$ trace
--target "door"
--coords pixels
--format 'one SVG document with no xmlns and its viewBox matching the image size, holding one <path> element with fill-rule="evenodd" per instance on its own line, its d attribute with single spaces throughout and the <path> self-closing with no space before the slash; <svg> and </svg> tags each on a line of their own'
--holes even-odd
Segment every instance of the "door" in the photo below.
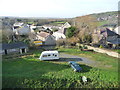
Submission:
<svg viewBox="0 0 120 90">
<path fill-rule="evenodd" d="M 5 49 L 5 56 L 7 53 L 7 49 Z"/>
<path fill-rule="evenodd" d="M 25 48 L 22 48 L 22 53 L 25 53 Z"/>
</svg>

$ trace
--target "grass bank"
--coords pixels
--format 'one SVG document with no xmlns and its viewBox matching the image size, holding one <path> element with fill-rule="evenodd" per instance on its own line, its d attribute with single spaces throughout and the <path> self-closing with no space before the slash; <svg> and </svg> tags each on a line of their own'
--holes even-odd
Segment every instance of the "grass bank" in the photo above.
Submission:
<svg viewBox="0 0 120 90">
<path fill-rule="evenodd" d="M 117 88 L 118 86 L 118 72 L 113 69 L 107 69 L 109 70 L 98 68 L 100 67 L 94 67 L 88 66 L 84 64 L 80 64 L 81 68 L 82 66 L 83 71 L 78 73 L 73 71 L 71 67 L 69 66 L 67 62 L 59 63 L 59 61 L 40 61 L 38 58 L 41 52 L 40 50 L 32 50 L 34 51 L 30 52 L 30 56 L 22 57 L 22 56 L 14 58 L 14 60 L 10 60 L 13 58 L 7 58 L 6 60 L 4 59 L 2 63 L 3 74 L 3 78 L 2 85 L 3 83 L 3 88 Z M 68 49 L 62 48 L 58 50 L 60 51 L 58 52 L 62 52 L 71 54 L 80 55 L 80 54 L 84 56 L 85 55 L 87 56 L 92 55 L 89 57 L 95 58 L 93 59 L 98 58 L 99 61 L 103 62 L 106 60 L 104 60 L 99 56 L 98 55 L 100 54 L 98 54 L 94 56 L 93 53 L 89 52 L 82 52 L 76 49 Z M 81 79 L 82 76 L 86 76 L 88 80 L 88 82 L 87 83 L 83 83 Z M 105 56 L 107 55 L 104 56 L 107 60 L 110 59 L 109 56 Z M 112 59 L 111 58 L 110 63 L 113 63 L 115 61 Z M 111 68 L 118 67 L 113 64 L 112 65 L 114 66 Z"/>
</svg>

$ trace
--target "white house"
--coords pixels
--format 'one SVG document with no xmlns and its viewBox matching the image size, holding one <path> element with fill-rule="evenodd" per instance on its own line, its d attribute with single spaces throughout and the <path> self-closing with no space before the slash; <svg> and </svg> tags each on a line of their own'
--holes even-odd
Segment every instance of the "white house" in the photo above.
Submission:
<svg viewBox="0 0 120 90">
<path fill-rule="evenodd" d="M 17 22 L 12 25 L 15 27 L 20 27 L 25 23 L 20 22 L 22 23 L 19 22 Z"/>
<path fill-rule="evenodd" d="M 55 32 L 52 34 L 55 38 L 55 40 L 64 39 L 67 37 L 62 33 Z"/>
<path fill-rule="evenodd" d="M 34 29 L 36 29 L 36 26 L 32 25 L 30 25 L 31 32 L 35 33 L 34 32 Z"/>
<path fill-rule="evenodd" d="M 116 33 L 120 35 L 120 26 L 119 26 L 115 28 L 114 31 Z"/>
<path fill-rule="evenodd" d="M 60 29 L 56 32 L 64 34 L 65 35 L 67 27 L 68 28 L 72 26 L 67 22 L 60 28 L 62 29 Z"/>
<path fill-rule="evenodd" d="M 65 24 L 61 26 L 61 29 L 60 27 L 58 31 L 53 33 L 53 35 L 55 38 L 55 40 L 64 39 L 67 37 L 65 36 L 67 28 L 71 27 L 71 26 L 67 21 Z"/>
</svg>

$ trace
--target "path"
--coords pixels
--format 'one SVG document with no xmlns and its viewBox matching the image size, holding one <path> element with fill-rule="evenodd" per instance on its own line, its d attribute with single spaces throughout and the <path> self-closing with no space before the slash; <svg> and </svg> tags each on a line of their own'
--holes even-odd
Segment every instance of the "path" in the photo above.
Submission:
<svg viewBox="0 0 120 90">
<path fill-rule="evenodd" d="M 60 53 L 59 58 L 60 56 L 60 61 L 68 62 L 69 61 L 75 61 L 89 65 L 93 65 L 92 66 L 94 65 L 95 66 L 97 62 L 84 57 L 82 57 L 75 55 L 68 54 L 62 53 Z"/>
</svg>

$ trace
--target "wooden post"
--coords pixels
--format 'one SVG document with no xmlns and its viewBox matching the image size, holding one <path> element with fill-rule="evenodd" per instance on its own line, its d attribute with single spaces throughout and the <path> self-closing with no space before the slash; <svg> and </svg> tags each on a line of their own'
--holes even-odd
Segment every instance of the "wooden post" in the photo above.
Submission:
<svg viewBox="0 0 120 90">
<path fill-rule="evenodd" d="M 25 54 L 27 51 L 25 47 L 25 49 Z"/>
<path fill-rule="evenodd" d="M 20 49 L 20 54 L 22 54 L 22 49 Z"/>
</svg>

